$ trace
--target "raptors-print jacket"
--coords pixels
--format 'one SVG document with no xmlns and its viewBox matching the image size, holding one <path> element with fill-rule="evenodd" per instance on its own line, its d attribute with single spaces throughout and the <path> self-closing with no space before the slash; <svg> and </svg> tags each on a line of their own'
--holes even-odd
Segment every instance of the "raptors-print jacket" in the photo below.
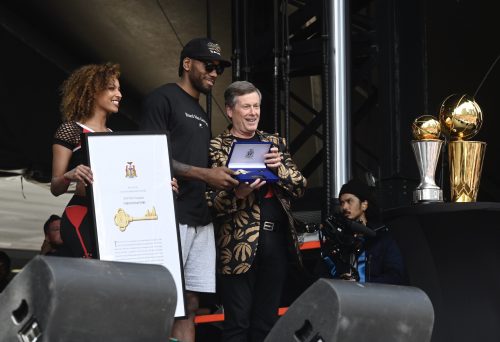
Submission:
<svg viewBox="0 0 500 342">
<path fill-rule="evenodd" d="M 219 270 L 222 274 L 240 274 L 248 271 L 255 257 L 259 241 L 260 213 L 259 199 L 256 190 L 243 199 L 238 199 L 232 190 L 207 191 L 208 205 L 212 210 L 216 232 L 216 243 L 218 248 Z M 304 193 L 307 182 L 293 161 L 286 147 L 285 140 L 277 135 L 271 135 L 257 130 L 260 141 L 271 142 L 278 147 L 283 156 L 282 165 L 278 167 L 277 173 L 279 177 L 279 181 L 273 184 L 274 192 L 288 216 L 289 226 L 287 233 L 290 248 L 296 257 L 296 261 L 302 265 L 295 223 L 290 210 L 290 198 L 300 198 Z M 211 140 L 210 149 L 210 161 L 212 167 L 226 166 L 227 160 L 235 138 L 227 128 L 223 133 Z"/>
</svg>

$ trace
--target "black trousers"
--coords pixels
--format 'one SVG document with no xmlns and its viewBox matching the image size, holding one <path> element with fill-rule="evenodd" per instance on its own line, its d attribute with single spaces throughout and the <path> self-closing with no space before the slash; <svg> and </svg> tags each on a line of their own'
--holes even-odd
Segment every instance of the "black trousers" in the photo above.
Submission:
<svg viewBox="0 0 500 342">
<path fill-rule="evenodd" d="M 266 231 L 261 228 L 257 253 L 250 269 L 246 273 L 239 275 L 222 275 L 220 280 L 225 319 L 224 318 L 222 338 L 223 342 L 243 341 L 262 342 L 278 319 L 278 312 L 283 286 L 286 279 L 288 262 L 286 237 L 284 231 L 274 232 Z"/>
</svg>

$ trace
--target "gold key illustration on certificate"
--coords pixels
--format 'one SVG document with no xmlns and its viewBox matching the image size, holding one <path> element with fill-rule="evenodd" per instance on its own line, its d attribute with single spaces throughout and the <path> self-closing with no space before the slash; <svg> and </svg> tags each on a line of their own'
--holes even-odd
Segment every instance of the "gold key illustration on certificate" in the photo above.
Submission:
<svg viewBox="0 0 500 342">
<path fill-rule="evenodd" d="M 119 228 L 121 232 L 125 231 L 130 222 L 134 221 L 149 220 L 157 220 L 158 218 L 155 208 L 153 207 L 151 211 L 147 210 L 144 216 L 140 217 L 133 217 L 128 214 L 123 210 L 125 209 L 119 208 L 117 211 L 114 218 L 115 223 Z"/>
</svg>

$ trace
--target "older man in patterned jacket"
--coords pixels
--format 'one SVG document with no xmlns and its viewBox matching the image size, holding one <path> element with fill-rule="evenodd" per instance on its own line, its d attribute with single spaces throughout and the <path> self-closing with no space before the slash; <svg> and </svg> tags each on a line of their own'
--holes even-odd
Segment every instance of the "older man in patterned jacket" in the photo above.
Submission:
<svg viewBox="0 0 500 342">
<path fill-rule="evenodd" d="M 287 264 L 290 256 L 300 263 L 300 255 L 294 221 L 290 211 L 290 198 L 297 198 L 303 196 L 307 181 L 298 170 L 287 149 L 285 141 L 276 134 L 270 134 L 257 130 L 260 116 L 261 92 L 252 84 L 245 81 L 239 81 L 231 84 L 225 91 L 225 103 L 226 111 L 232 122 L 228 129 L 211 141 L 210 152 L 212 167 L 225 166 L 233 143 L 237 141 L 259 141 L 272 143 L 271 149 L 265 156 L 265 165 L 280 178 L 276 183 L 268 184 L 265 180 L 257 179 L 250 184 L 242 183 L 232 190 L 212 191 L 208 193 L 208 202 L 214 213 L 216 229 L 216 241 L 218 249 L 218 267 L 221 274 L 220 290 L 225 314 L 223 341 L 263 341 L 278 318 L 278 309 L 283 286 L 286 278 Z"/>
</svg>

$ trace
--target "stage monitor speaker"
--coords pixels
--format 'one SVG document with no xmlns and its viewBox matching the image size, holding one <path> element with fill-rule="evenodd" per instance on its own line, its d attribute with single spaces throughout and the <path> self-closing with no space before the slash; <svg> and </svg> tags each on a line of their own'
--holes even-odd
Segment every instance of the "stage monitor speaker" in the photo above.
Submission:
<svg viewBox="0 0 500 342">
<path fill-rule="evenodd" d="M 16 275 L 0 295 L 0 341 L 40 342 L 119 341 L 168 341 L 175 311 L 177 297 L 175 283 L 169 271 L 161 265 L 152 265 L 59 257 L 37 256 L 27 264 L 20 273 Z"/>
<path fill-rule="evenodd" d="M 293 302 L 284 316 L 280 318 L 267 337 L 265 342 L 291 341 L 304 342 L 332 342 L 336 341 L 347 342 L 355 341 L 386 342 L 394 341 L 417 342 L 423 342 L 430 341 L 432 333 L 434 320 L 434 312 L 432 304 L 427 296 L 422 290 L 412 287 L 367 283 L 360 283 L 341 280 L 320 279 L 305 291 L 297 300 Z"/>
</svg>

